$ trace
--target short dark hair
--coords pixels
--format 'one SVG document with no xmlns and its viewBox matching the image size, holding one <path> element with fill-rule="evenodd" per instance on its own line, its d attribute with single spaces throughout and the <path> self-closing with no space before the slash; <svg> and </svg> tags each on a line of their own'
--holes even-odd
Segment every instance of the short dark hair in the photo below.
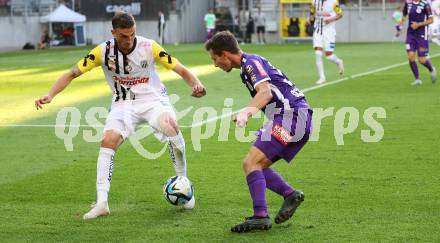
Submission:
<svg viewBox="0 0 440 243">
<path fill-rule="evenodd" d="M 126 28 L 130 28 L 134 26 L 135 25 L 135 21 L 133 16 L 129 13 L 125 12 L 116 12 L 113 18 L 112 19 L 112 25 L 113 29 L 121 28 L 125 29 Z"/>
<path fill-rule="evenodd" d="M 207 51 L 212 50 L 214 54 L 218 55 L 222 55 L 222 51 L 227 51 L 234 54 L 239 54 L 240 50 L 238 43 L 236 39 L 232 33 L 228 31 L 222 31 L 217 33 L 210 39 L 205 43 L 205 47 Z"/>
</svg>

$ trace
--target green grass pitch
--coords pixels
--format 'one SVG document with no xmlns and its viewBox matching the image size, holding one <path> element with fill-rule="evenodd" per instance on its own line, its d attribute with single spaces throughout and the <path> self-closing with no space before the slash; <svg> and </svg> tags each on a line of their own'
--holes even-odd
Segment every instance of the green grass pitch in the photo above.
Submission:
<svg viewBox="0 0 440 243">
<path fill-rule="evenodd" d="M 305 191 L 306 199 L 293 218 L 284 224 L 274 226 L 270 231 L 245 234 L 232 234 L 229 227 L 252 214 L 252 206 L 241 163 L 251 144 L 239 142 L 234 137 L 234 125 L 230 127 L 229 141 L 218 141 L 218 132 L 208 139 L 201 140 L 201 151 L 195 151 L 192 145 L 190 128 L 181 128 L 187 142 L 188 174 L 194 185 L 197 204 L 193 211 L 185 211 L 168 204 L 162 196 L 162 183 L 175 173 L 167 153 L 151 161 L 140 156 L 130 143 L 123 144 L 117 153 L 109 200 L 111 216 L 84 223 L 81 218 L 95 199 L 95 179 L 96 161 L 99 143 L 86 143 L 81 132 L 91 129 L 83 126 L 73 141 L 73 152 L 66 152 L 63 141 L 56 137 L 53 127 L 10 125 L 38 125 L 55 124 L 57 113 L 62 107 L 77 107 L 81 112 L 81 124 L 86 124 L 85 113 L 91 107 L 109 107 L 110 93 L 100 70 L 83 75 L 41 111 L 36 111 L 33 105 L 34 99 L 45 94 L 58 76 L 86 54 L 89 48 L 5 53 L 0 54 L 0 242 L 27 241 L 45 242 L 54 241 L 184 242 L 373 242 L 439 242 L 440 196 L 440 86 L 430 84 L 427 70 L 419 64 L 424 84 L 418 87 L 409 86 L 413 79 L 407 64 L 355 78 L 305 93 L 309 102 L 315 108 L 334 107 L 335 111 L 343 107 L 353 107 L 359 110 L 361 117 L 359 127 L 352 133 L 344 136 L 345 145 L 337 146 L 334 134 L 334 116 L 323 119 L 319 140 L 308 143 L 290 165 L 282 161 L 277 162 L 273 167 L 295 187 Z M 220 116 L 225 97 L 234 98 L 233 110 L 239 109 L 248 103 L 250 98 L 239 77 L 239 70 L 228 74 L 214 68 L 202 44 L 164 47 L 184 64 L 197 72 L 207 88 L 209 94 L 200 100 L 190 97 L 190 90 L 183 81 L 161 70 L 170 94 L 178 94 L 180 99 L 175 106 L 179 112 L 193 105 L 193 110 L 179 121 L 182 127 L 191 125 L 193 111 L 201 107 L 213 107 Z M 243 46 L 244 51 L 257 53 L 269 59 L 272 64 L 284 71 L 300 89 L 311 87 L 318 78 L 311 44 L 285 44 L 287 45 Z M 339 44 L 336 50 L 337 55 L 344 60 L 348 77 L 406 61 L 404 45 L 399 43 L 389 44 Z M 383 107 L 386 111 L 386 119 L 378 119 L 384 129 L 383 139 L 375 144 L 361 141 L 361 130 L 368 128 L 362 121 L 362 114 L 368 107 Z M 282 202 L 281 198 L 268 190 L 267 196 L 270 215 L 273 219 Z M 145 148 L 156 152 L 163 147 L 151 136 L 141 141 Z M 338 80 L 336 67 L 325 60 L 327 80 Z M 246 133 L 261 126 L 261 119 L 251 120 Z M 440 57 L 432 57 L 432 62 L 440 71 Z M 432 47 L 431 55 L 438 53 L 440 48 Z"/>
</svg>

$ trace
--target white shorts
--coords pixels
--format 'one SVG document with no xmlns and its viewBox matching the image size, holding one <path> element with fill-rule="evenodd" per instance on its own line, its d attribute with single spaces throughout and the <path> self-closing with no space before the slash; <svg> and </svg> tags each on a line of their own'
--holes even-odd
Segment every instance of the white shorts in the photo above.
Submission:
<svg viewBox="0 0 440 243">
<path fill-rule="evenodd" d="M 169 113 L 176 120 L 176 116 L 174 110 L 170 103 L 168 98 L 162 98 L 162 100 L 153 102 L 144 100 L 130 100 L 123 102 L 116 102 L 112 104 L 111 109 L 106 120 L 104 128 L 104 132 L 108 130 L 114 130 L 121 134 L 124 140 L 128 138 L 135 130 L 138 125 L 145 123 L 151 126 L 155 131 L 155 135 L 160 141 L 164 141 L 165 136 L 161 133 L 159 125 L 159 118 L 162 113 Z"/>
<path fill-rule="evenodd" d="M 336 35 L 335 31 L 323 31 L 323 34 L 317 33 L 315 32 L 313 36 L 313 47 L 316 48 L 318 47 L 323 49 L 324 50 L 329 52 L 333 52 L 334 51 L 336 42 L 335 43 Z"/>
<path fill-rule="evenodd" d="M 438 37 L 440 34 L 440 28 L 439 24 L 431 24 L 430 26 L 429 24 L 430 35 L 431 37 L 436 36 Z"/>
</svg>

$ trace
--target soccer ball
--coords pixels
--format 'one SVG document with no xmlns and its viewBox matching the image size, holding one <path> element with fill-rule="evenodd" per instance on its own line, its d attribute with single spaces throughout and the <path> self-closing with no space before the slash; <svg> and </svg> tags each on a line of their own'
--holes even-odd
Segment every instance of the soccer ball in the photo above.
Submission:
<svg viewBox="0 0 440 243">
<path fill-rule="evenodd" d="M 193 196 L 193 190 L 192 185 L 188 178 L 184 176 L 173 176 L 166 181 L 163 187 L 163 193 L 166 200 L 173 205 L 178 206 L 184 205 L 185 204 L 189 201 L 190 201 Z"/>
</svg>

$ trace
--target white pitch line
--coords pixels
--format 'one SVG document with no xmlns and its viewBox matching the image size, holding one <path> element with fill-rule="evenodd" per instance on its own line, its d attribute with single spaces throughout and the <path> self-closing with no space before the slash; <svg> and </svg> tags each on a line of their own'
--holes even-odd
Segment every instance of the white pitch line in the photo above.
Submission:
<svg viewBox="0 0 440 243">
<path fill-rule="evenodd" d="M 399 63 L 380 68 L 356 74 L 346 77 L 332 81 L 302 89 L 302 92 L 305 93 L 318 89 L 328 86 L 334 85 L 345 81 L 353 79 L 370 75 L 376 73 L 389 70 L 398 67 L 409 64 L 407 61 Z M 239 112 L 241 110 L 237 110 L 230 113 L 227 113 L 220 116 L 213 117 L 201 122 L 194 124 L 190 126 L 182 125 L 179 127 L 186 128 L 191 128 L 201 126 L 208 123 L 213 122 L 225 117 L 229 117 Z M 12 128 L 17 127 L 47 127 L 51 128 L 60 127 L 67 127 L 64 125 L 24 125 L 15 125 L 9 124 L 1 125 L 0 123 L 0 127 Z M 71 127 L 103 127 L 101 126 L 78 125 L 72 125 Z M 440 56 L 440 52 L 429 57 L 432 58 Z"/>
</svg>

